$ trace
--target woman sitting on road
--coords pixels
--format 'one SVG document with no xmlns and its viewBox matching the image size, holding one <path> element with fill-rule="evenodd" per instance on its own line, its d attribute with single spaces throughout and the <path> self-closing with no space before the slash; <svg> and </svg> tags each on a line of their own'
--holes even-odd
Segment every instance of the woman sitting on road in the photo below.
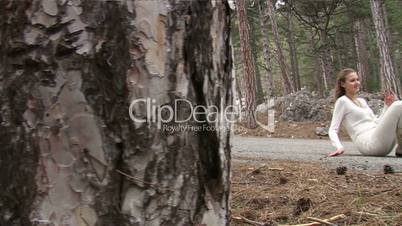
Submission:
<svg viewBox="0 0 402 226">
<path fill-rule="evenodd" d="M 344 153 L 344 148 L 339 139 L 338 134 L 341 124 L 343 124 L 352 140 L 362 154 L 369 156 L 385 156 L 390 153 L 398 141 L 399 145 L 396 150 L 396 156 L 402 156 L 402 101 L 395 101 L 395 95 L 392 93 L 386 93 L 384 111 L 378 119 L 363 98 L 358 98 L 358 94 L 360 87 L 360 82 L 357 73 L 352 69 L 343 69 L 338 75 L 336 84 L 335 95 L 336 100 L 331 123 L 329 130 L 329 137 L 336 149 L 336 151 L 329 154 L 330 158 Z"/>
</svg>

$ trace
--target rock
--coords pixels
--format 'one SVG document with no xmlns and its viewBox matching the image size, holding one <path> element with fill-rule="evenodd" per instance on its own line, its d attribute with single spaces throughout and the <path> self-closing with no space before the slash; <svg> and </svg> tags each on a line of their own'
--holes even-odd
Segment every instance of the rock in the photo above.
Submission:
<svg viewBox="0 0 402 226">
<path fill-rule="evenodd" d="M 328 128 L 322 127 L 316 127 L 315 132 L 316 135 L 321 136 L 328 136 Z"/>
<path fill-rule="evenodd" d="M 42 0 L 41 3 L 43 9 L 45 13 L 51 16 L 57 16 L 58 12 L 58 10 L 57 1 L 54 1 Z"/>
<path fill-rule="evenodd" d="M 334 104 L 334 90 L 331 91 L 329 96 L 321 99 L 313 92 L 309 92 L 306 88 L 299 91 L 282 97 L 280 97 L 275 99 L 275 108 L 278 114 L 282 120 L 287 121 L 300 122 L 304 121 L 313 122 L 323 122 L 331 120 L 332 112 Z M 358 96 L 365 99 L 370 107 L 376 115 L 381 114 L 383 107 L 383 93 L 371 93 L 361 92 Z M 259 109 L 265 110 L 262 105 Z"/>
<path fill-rule="evenodd" d="M 372 110 L 373 110 L 374 114 L 378 115 L 381 114 L 382 110 L 384 106 L 384 101 L 382 100 L 376 99 L 372 99 L 368 101 L 368 104 Z"/>
<path fill-rule="evenodd" d="M 312 94 L 306 89 L 303 89 L 297 92 L 278 99 L 276 101 L 276 109 L 283 113 L 280 116 L 283 120 L 288 121 L 293 121 L 297 122 L 304 121 L 311 121 L 315 122 L 328 120 L 328 112 L 325 108 L 328 104 L 327 100 L 322 100 L 314 98 Z"/>
<path fill-rule="evenodd" d="M 267 113 L 269 108 L 268 109 L 268 105 L 265 103 L 261 103 L 263 104 L 258 105 L 256 109 L 256 112 L 259 113 Z"/>
</svg>

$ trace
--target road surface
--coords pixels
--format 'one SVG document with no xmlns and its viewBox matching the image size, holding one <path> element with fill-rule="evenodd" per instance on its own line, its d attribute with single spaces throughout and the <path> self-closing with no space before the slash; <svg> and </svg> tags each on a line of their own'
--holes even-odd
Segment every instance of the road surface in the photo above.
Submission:
<svg viewBox="0 0 402 226">
<path fill-rule="evenodd" d="M 245 137 L 235 136 L 232 140 L 232 154 L 235 160 L 244 157 L 287 160 L 309 162 L 311 161 L 324 163 L 331 167 L 344 166 L 352 169 L 376 171 L 382 171 L 384 164 L 388 164 L 392 166 L 397 170 L 402 169 L 402 158 L 396 158 L 394 152 L 391 152 L 387 157 L 370 157 L 361 155 L 353 144 L 352 142 L 342 142 L 345 148 L 345 154 L 335 157 L 330 158 L 326 157 L 327 154 L 334 150 L 329 140 L 297 139 L 271 138 Z"/>
</svg>

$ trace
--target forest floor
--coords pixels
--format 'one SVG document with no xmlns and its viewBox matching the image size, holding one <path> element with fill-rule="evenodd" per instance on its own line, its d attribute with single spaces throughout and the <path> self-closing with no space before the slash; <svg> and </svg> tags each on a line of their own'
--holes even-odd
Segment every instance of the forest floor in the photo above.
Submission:
<svg viewBox="0 0 402 226">
<path fill-rule="evenodd" d="M 232 188 L 231 201 L 233 226 L 248 225 L 293 225 L 311 223 L 308 217 L 313 217 L 321 219 L 326 219 L 336 216 L 342 219 L 331 222 L 340 225 L 402 225 L 402 174 L 389 174 L 347 170 L 345 174 L 341 174 L 341 170 L 335 170 L 316 163 L 293 162 L 282 160 L 242 159 L 242 161 L 234 161 L 232 165 Z M 246 223 L 247 219 L 256 222 L 252 223 Z"/>
<path fill-rule="evenodd" d="M 321 219 L 327 219 L 334 217 L 339 219 L 331 222 L 338 225 L 402 225 L 402 174 L 397 173 L 391 174 L 384 174 L 384 172 L 375 172 L 347 169 L 344 173 L 341 168 L 333 169 L 322 163 L 263 159 L 264 158 L 237 157 L 232 162 L 232 192 L 231 196 L 232 216 L 232 226 L 249 225 L 322 225 L 320 224 L 306 224 L 314 222 L 307 217 L 313 217 Z M 294 138 L 329 139 L 325 137 L 320 137 L 315 134 L 315 127 L 325 125 L 322 123 L 298 123 L 278 122 L 273 135 L 262 129 L 248 130 L 241 126 L 236 127 L 235 134 L 241 136 L 258 136 L 288 138 Z M 344 132 L 341 137 L 348 137 Z"/>
</svg>

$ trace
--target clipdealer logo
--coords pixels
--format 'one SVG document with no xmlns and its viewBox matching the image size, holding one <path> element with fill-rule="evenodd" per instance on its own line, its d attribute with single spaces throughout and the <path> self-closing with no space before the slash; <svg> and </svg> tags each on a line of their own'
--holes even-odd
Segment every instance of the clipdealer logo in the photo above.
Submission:
<svg viewBox="0 0 402 226">
<path fill-rule="evenodd" d="M 214 125 L 230 126 L 239 121 L 242 121 L 243 114 L 241 113 L 244 108 L 240 108 L 240 105 L 231 105 L 223 106 L 223 103 L 219 106 L 213 105 L 206 106 L 202 105 L 194 105 L 186 99 L 176 99 L 172 104 L 158 105 L 156 99 L 150 98 L 140 98 L 132 101 L 129 108 L 129 115 L 132 120 L 137 123 L 141 123 L 156 124 L 157 129 L 162 129 L 168 132 L 181 131 L 212 131 L 217 129 Z M 275 110 L 273 109 L 274 101 L 272 98 L 267 104 L 267 112 L 263 112 L 267 114 L 268 123 L 264 124 L 257 119 L 257 124 L 264 129 L 270 132 L 274 132 L 274 120 Z M 255 117 L 258 112 L 254 112 Z M 145 108 L 145 116 L 143 113 Z"/>
</svg>

